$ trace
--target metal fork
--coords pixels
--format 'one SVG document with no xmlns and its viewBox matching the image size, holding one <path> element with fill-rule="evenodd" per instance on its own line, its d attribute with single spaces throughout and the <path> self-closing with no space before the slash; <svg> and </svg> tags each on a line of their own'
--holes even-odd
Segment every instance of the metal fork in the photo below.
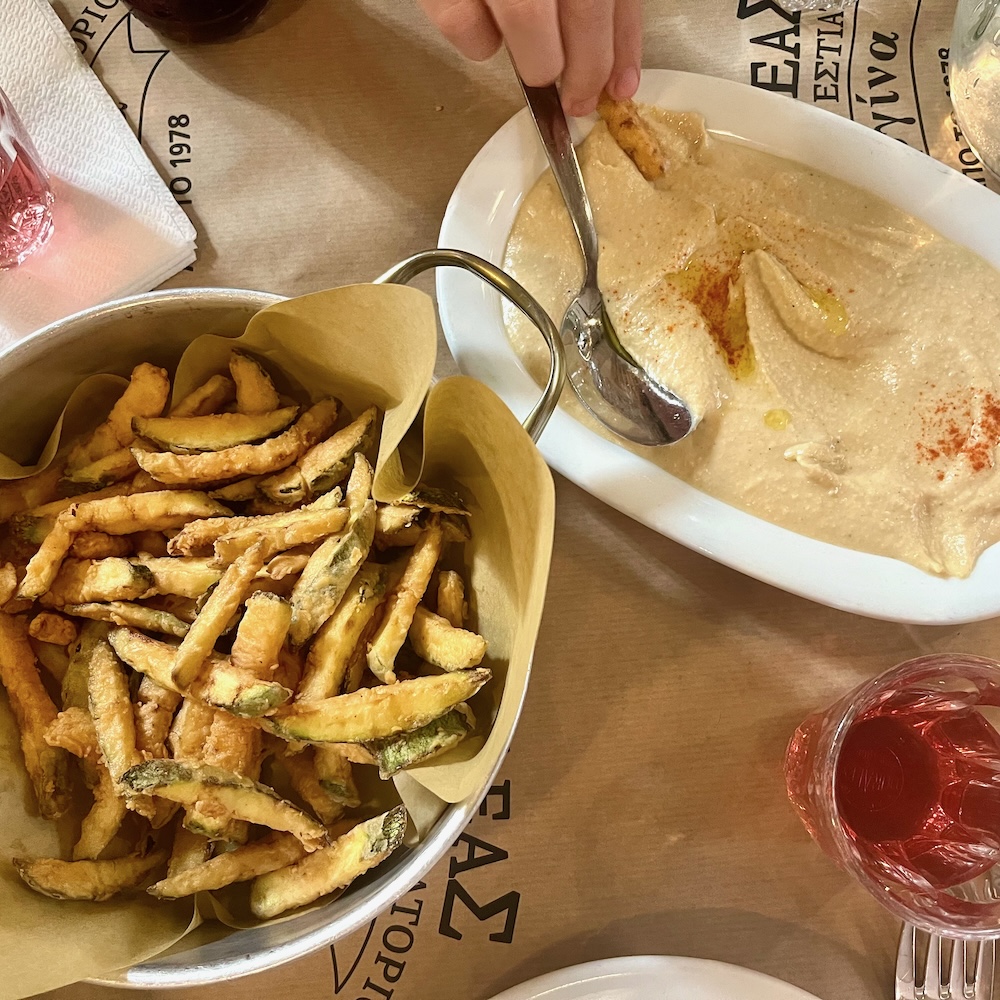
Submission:
<svg viewBox="0 0 1000 1000">
<path fill-rule="evenodd" d="M 895 981 L 895 1000 L 991 1000 L 993 991 L 996 940 L 943 939 L 938 935 L 925 932 L 909 924 L 904 924 L 898 948 Z"/>
</svg>

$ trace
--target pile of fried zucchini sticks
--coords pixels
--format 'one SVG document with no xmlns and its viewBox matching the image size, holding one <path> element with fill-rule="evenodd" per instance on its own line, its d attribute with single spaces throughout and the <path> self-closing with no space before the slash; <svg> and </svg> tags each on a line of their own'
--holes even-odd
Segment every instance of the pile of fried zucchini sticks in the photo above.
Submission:
<svg viewBox="0 0 1000 1000">
<path fill-rule="evenodd" d="M 475 720 L 466 702 L 492 675 L 481 663 L 487 642 L 464 626 L 468 610 L 462 575 L 439 564 L 462 565 L 448 547 L 469 540 L 468 512 L 458 496 L 421 486 L 395 505 L 374 502 L 370 461 L 380 423 L 376 407 L 353 417 L 330 397 L 303 408 L 280 397 L 265 369 L 249 354 L 233 351 L 227 374 L 216 374 L 168 410 L 171 385 L 164 369 L 141 363 L 104 423 L 63 451 L 47 471 L 0 486 L 0 676 L 19 729 L 24 759 L 41 815 L 54 821 L 80 808 L 79 833 L 70 859 L 13 858 L 24 883 L 55 899 L 104 900 L 130 889 L 169 900 L 249 880 L 251 912 L 264 920 L 342 889 L 399 847 L 408 821 L 403 805 L 386 808 L 359 797 L 356 768 L 377 768 L 382 780 L 450 748 L 474 731 Z"/>
</svg>

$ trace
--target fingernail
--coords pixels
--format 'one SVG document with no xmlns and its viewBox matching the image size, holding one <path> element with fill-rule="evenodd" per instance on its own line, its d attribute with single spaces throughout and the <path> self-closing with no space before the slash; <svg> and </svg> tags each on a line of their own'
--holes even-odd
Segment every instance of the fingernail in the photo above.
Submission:
<svg viewBox="0 0 1000 1000">
<path fill-rule="evenodd" d="M 611 89 L 613 96 L 618 99 L 623 99 L 632 97 L 636 92 L 638 88 L 640 80 L 639 71 L 634 67 L 629 67 L 624 70 L 615 76 Z"/>
<path fill-rule="evenodd" d="M 593 113 L 596 108 L 596 101 L 572 101 L 566 105 L 564 109 L 569 116 L 574 117 L 584 117 Z"/>
</svg>

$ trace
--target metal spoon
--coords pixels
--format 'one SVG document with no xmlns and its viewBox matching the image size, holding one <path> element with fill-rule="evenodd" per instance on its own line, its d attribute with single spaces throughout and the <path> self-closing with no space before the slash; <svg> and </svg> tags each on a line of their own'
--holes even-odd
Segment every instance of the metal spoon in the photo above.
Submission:
<svg viewBox="0 0 1000 1000">
<path fill-rule="evenodd" d="M 597 283 L 599 245 L 592 212 L 567 123 L 556 87 L 529 87 L 518 77 L 553 173 L 571 217 L 586 265 L 583 285 L 565 313 L 559 332 L 568 349 L 567 362 L 569 380 L 585 407 L 610 430 L 635 443 L 654 446 L 675 443 L 689 434 L 696 422 L 687 404 L 674 393 L 654 381 L 633 359 L 618 340 Z"/>
</svg>

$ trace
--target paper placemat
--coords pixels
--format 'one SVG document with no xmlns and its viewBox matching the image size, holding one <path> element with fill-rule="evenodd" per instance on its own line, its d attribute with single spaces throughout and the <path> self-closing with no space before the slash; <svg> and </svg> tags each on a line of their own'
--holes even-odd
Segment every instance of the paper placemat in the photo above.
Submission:
<svg viewBox="0 0 1000 1000">
<path fill-rule="evenodd" d="M 192 1000 L 295 994 L 297 1000 L 481 1000 L 542 972 L 606 956 L 642 953 L 682 954 L 733 962 L 785 979 L 827 1000 L 890 995 L 897 924 L 814 848 L 785 801 L 780 766 L 786 740 L 804 715 L 864 678 L 916 653 L 944 649 L 997 654 L 1000 630 L 994 622 L 953 629 L 918 629 L 854 618 L 787 595 L 725 569 L 631 522 L 564 481 L 558 481 L 556 539 L 550 586 L 527 704 L 511 751 L 484 808 L 426 881 L 358 934 L 293 965 L 251 979 L 189 991 Z M 199 227 L 201 251 L 195 268 L 170 282 L 258 287 L 291 295 L 373 276 L 406 255 L 433 244 L 450 191 L 479 147 L 521 105 L 514 81 L 502 59 L 478 67 L 461 61 L 424 21 L 413 0 L 274 0 L 255 32 L 235 43 L 193 48 L 164 44 L 128 18 L 121 0 L 56 0 L 64 21 L 113 94 Z M 951 124 L 945 76 L 953 4 L 948 0 L 887 0 L 833 15 L 786 15 L 770 0 L 646 0 L 646 65 L 722 75 L 855 117 L 980 178 L 979 165 Z M 106 989 L 81 985 L 58 991 L 59 1000 L 110 1000 Z M 191 150 L 171 154 L 171 120 L 190 137 Z M 442 347 L 439 373 L 454 371 Z"/>
</svg>

